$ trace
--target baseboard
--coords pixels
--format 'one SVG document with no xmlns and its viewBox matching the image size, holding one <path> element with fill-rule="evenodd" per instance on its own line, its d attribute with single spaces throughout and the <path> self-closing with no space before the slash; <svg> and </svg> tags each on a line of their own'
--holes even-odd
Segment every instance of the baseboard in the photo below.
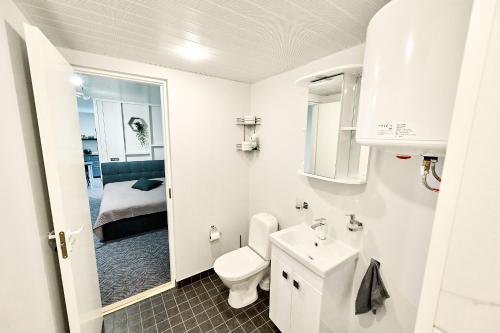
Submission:
<svg viewBox="0 0 500 333">
<path fill-rule="evenodd" d="M 210 275 L 215 274 L 215 271 L 212 269 L 214 268 L 211 268 L 207 270 L 193 275 L 184 279 L 177 281 L 177 287 L 180 288 L 195 282 L 201 279 Z"/>
<path fill-rule="evenodd" d="M 103 315 L 107 315 L 111 313 L 136 303 L 153 296 L 160 293 L 164 292 L 175 287 L 174 282 L 168 282 L 168 283 L 158 286 L 135 295 L 120 301 L 104 306 L 102 310 Z"/>
<path fill-rule="evenodd" d="M 121 309 L 125 307 L 141 301 L 157 294 L 165 291 L 174 287 L 174 283 L 170 282 L 169 283 L 153 288 L 123 300 L 103 307 L 103 316 L 113 312 Z M 176 282 L 176 287 L 180 288 L 216 273 L 212 268 L 199 273 L 198 273 L 186 278 Z"/>
</svg>

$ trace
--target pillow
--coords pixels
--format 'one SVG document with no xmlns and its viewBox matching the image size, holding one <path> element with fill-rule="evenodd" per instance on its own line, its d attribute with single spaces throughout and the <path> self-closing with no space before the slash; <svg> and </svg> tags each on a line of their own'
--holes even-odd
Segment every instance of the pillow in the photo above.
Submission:
<svg viewBox="0 0 500 333">
<path fill-rule="evenodd" d="M 157 180 L 152 180 L 144 178 L 142 178 L 135 182 L 132 186 L 132 188 L 144 191 L 148 191 L 153 189 L 159 186 L 163 183 L 163 181 Z"/>
</svg>

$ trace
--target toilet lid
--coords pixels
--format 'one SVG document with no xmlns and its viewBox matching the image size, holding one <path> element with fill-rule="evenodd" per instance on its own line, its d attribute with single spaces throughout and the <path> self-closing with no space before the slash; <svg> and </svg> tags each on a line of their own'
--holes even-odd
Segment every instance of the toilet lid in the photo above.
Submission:
<svg viewBox="0 0 500 333">
<path fill-rule="evenodd" d="M 214 269 L 217 274 L 228 281 L 235 281 L 244 279 L 258 272 L 268 266 L 269 262 L 264 260 L 250 248 L 246 246 L 230 252 L 223 255 L 216 260 L 214 264 Z"/>
</svg>

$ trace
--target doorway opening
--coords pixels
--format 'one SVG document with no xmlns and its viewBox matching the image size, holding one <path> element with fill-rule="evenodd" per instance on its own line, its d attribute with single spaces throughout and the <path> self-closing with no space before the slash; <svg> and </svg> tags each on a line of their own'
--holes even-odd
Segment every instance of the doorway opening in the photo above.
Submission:
<svg viewBox="0 0 500 333">
<path fill-rule="evenodd" d="M 171 247 L 172 238 L 169 217 L 169 195 L 170 189 L 167 130 L 165 97 L 166 82 L 81 69 L 77 69 L 73 79 L 77 95 L 78 112 L 88 197 L 97 267 L 103 312 L 108 313 L 170 288 L 174 285 Z"/>
</svg>

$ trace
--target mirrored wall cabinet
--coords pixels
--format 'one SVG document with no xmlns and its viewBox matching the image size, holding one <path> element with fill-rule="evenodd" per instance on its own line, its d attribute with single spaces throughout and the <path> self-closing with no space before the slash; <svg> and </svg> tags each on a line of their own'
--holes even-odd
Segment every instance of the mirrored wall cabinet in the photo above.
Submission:
<svg viewBox="0 0 500 333">
<path fill-rule="evenodd" d="M 304 110 L 307 119 L 305 133 L 305 150 L 303 168 L 298 172 L 306 176 L 333 182 L 348 184 L 366 184 L 369 160 L 370 148 L 356 143 L 355 139 L 357 115 L 362 72 L 362 65 L 350 65 L 332 69 L 304 77 L 297 81 L 297 85 L 308 87 L 308 97 L 307 110 Z"/>
</svg>

